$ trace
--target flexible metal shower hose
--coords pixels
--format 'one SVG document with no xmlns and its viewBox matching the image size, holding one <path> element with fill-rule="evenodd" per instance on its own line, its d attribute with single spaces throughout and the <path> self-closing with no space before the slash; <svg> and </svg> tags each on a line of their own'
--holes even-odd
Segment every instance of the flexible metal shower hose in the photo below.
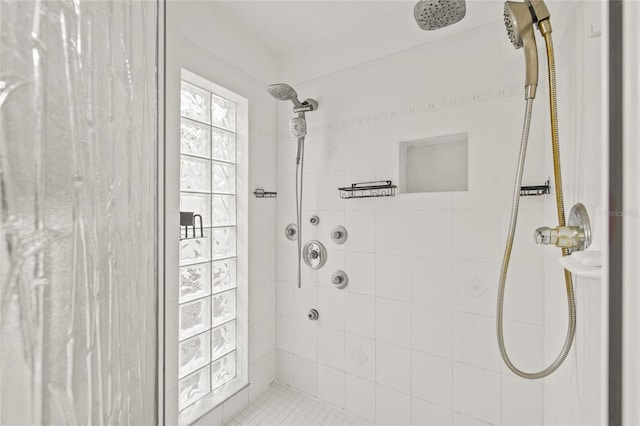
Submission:
<svg viewBox="0 0 640 426">
<path fill-rule="evenodd" d="M 301 257 L 302 248 L 301 244 L 302 240 L 302 190 L 303 184 L 304 162 L 304 137 L 298 141 L 299 145 L 299 160 L 296 164 L 296 213 L 297 229 L 298 233 L 297 238 L 298 257 L 297 268 L 297 280 L 298 288 L 301 288 Z"/>
<path fill-rule="evenodd" d="M 497 318 L 496 324 L 499 349 L 503 360 L 510 370 L 520 377 L 528 379 L 539 379 L 547 376 L 555 371 L 565 360 L 570 350 L 575 336 L 576 324 L 576 313 L 575 300 L 571 272 L 564 270 L 569 317 L 567 333 L 563 347 L 554 361 L 547 367 L 540 371 L 531 373 L 520 370 L 512 363 L 505 349 L 503 315 L 505 286 L 516 226 L 519 206 L 520 191 L 530 127 L 533 99 L 527 99 L 525 117 L 519 155 L 517 171 L 514 187 L 511 214 L 507 242 L 503 259 L 498 291 Z M 544 35 L 547 52 L 549 83 L 552 143 L 557 214 L 560 227 L 565 225 L 565 217 L 562 187 L 557 111 L 555 65 L 551 33 L 547 31 Z M 562 256 L 568 255 L 568 250 L 563 248 Z"/>
</svg>

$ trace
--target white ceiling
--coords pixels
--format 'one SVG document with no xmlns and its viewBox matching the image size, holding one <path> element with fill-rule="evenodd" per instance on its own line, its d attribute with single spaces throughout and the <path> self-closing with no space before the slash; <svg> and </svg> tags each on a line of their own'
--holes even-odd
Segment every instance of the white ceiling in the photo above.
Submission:
<svg viewBox="0 0 640 426">
<path fill-rule="evenodd" d="M 462 22 L 436 31 L 422 31 L 413 18 L 413 9 L 418 0 L 247 0 L 207 0 L 213 12 L 226 23 L 241 31 L 279 61 L 279 76 L 291 83 L 298 83 L 367 62 L 460 33 L 491 22 L 493 25 L 502 26 L 502 0 L 466 0 L 467 12 Z"/>
<path fill-rule="evenodd" d="M 226 17 L 253 38 L 259 41 L 276 55 L 284 55 L 327 38 L 346 32 L 355 27 L 378 20 L 401 9 L 405 9 L 411 15 L 415 1 L 396 0 L 392 1 L 337 1 L 333 0 L 297 1 L 274 1 L 270 0 L 254 1 L 228 0 L 211 2 L 216 11 Z"/>
</svg>

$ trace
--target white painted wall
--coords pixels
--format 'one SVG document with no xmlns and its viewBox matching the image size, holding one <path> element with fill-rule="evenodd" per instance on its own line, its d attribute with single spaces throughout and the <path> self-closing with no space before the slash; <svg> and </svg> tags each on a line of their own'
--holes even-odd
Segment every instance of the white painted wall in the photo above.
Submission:
<svg viewBox="0 0 640 426">
<path fill-rule="evenodd" d="M 177 229 L 179 205 L 178 189 L 179 177 L 179 102 L 180 69 L 184 68 L 208 80 L 247 98 L 249 102 L 249 193 L 259 186 L 272 191 L 276 185 L 276 113 L 274 100 L 263 90 L 267 81 L 272 81 L 277 65 L 277 61 L 256 42 L 227 22 L 206 2 L 192 1 L 168 1 L 167 6 L 167 68 L 166 72 L 167 162 L 166 178 L 167 218 L 171 229 Z M 237 394 L 203 418 L 200 423 L 210 425 L 227 421 L 265 390 L 275 377 L 275 273 L 276 267 L 275 246 L 276 205 L 274 200 L 260 200 L 249 195 L 249 378 L 250 386 Z M 165 402 L 167 424 L 177 424 L 177 359 L 168 357 L 165 380 L 167 391 Z M 168 239 L 167 244 L 167 277 L 177 276 L 177 240 L 174 248 Z M 171 340 L 172 332 L 177 337 L 177 324 L 167 321 L 167 345 Z M 167 315 L 176 310 L 177 306 L 167 306 Z M 169 259 L 175 259 L 175 265 L 169 263 Z M 168 281 L 167 289 L 172 288 Z"/>
<path fill-rule="evenodd" d="M 294 220 L 294 166 L 295 144 L 286 131 L 291 106 L 281 104 L 278 110 L 278 261 L 278 379 L 331 403 L 382 424 L 543 424 L 543 384 L 517 379 L 502 366 L 495 337 L 495 304 L 523 114 L 524 58 L 509 43 L 500 19 L 487 25 L 295 86 L 302 97 L 316 97 L 321 107 L 306 116 L 310 127 L 306 152 L 304 218 L 318 213 L 321 222 L 317 229 L 305 224 L 303 241 L 317 237 L 328 246 L 328 263 L 316 273 L 304 267 L 302 290 L 295 286 L 295 246 L 281 231 Z M 530 232 L 543 223 L 544 198 L 526 198 L 523 202 L 506 303 L 506 333 L 508 347 L 518 365 L 526 369 L 542 368 L 544 353 L 544 249 L 534 245 Z M 461 132 L 469 132 L 469 192 L 406 194 L 384 199 L 340 200 L 337 187 L 355 182 L 379 179 L 399 180 L 398 142 Z M 543 157 L 547 115 L 543 100 L 536 107 L 524 184 L 542 184 L 547 177 Z M 327 234 L 335 224 L 345 225 L 350 237 L 342 247 L 331 243 Z M 351 279 L 344 291 L 333 289 L 328 278 L 335 269 L 343 269 Z M 314 306 L 321 312 L 318 322 L 306 320 L 306 313 Z M 484 3 L 501 10 L 501 3 Z"/>
</svg>

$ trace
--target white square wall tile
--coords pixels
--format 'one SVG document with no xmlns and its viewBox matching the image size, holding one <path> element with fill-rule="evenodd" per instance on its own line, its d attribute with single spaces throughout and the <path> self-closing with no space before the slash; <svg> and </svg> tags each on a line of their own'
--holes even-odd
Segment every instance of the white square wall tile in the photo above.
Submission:
<svg viewBox="0 0 640 426">
<path fill-rule="evenodd" d="M 453 308 L 462 311 L 490 316 L 495 314 L 498 283 L 500 271 L 500 264 L 494 263 L 457 261 L 453 263 Z"/>
<path fill-rule="evenodd" d="M 335 290 L 336 289 L 334 285 L 331 281 L 332 275 L 336 270 L 345 270 L 345 254 L 342 246 L 329 247 L 329 243 L 333 244 L 330 240 L 328 235 L 322 235 L 320 238 L 327 247 L 327 260 L 324 266 L 317 271 L 318 283 L 319 288 Z"/>
<path fill-rule="evenodd" d="M 376 424 L 383 425 L 391 425 L 395 426 L 411 424 L 411 396 L 377 384 L 376 389 Z"/>
<path fill-rule="evenodd" d="M 262 321 L 249 326 L 249 362 L 253 362 L 268 353 L 271 349 L 272 324 L 268 321 Z"/>
<path fill-rule="evenodd" d="M 280 281 L 293 282 L 297 282 L 297 248 L 293 245 L 287 245 L 281 244 L 278 245 L 277 268 L 277 279 Z M 293 224 L 295 221 L 295 217 L 292 222 Z"/>
<path fill-rule="evenodd" d="M 317 323 L 309 320 L 304 321 L 294 320 L 293 330 L 294 328 L 293 339 L 294 337 L 293 346 L 293 354 L 315 361 L 317 360 Z"/>
<path fill-rule="evenodd" d="M 345 227 L 348 233 L 348 238 L 344 245 L 345 250 L 371 253 L 375 253 L 376 249 L 376 235 L 375 231 L 376 227 L 375 214 L 370 211 L 345 211 Z"/>
<path fill-rule="evenodd" d="M 317 308 L 318 299 L 317 296 L 318 295 L 317 288 L 313 286 L 307 285 L 304 282 L 300 289 L 294 283 L 294 311 L 293 309 L 294 318 L 298 320 L 308 320 L 308 313 L 310 309 Z M 306 269 L 310 269 L 303 264 L 302 267 Z"/>
<path fill-rule="evenodd" d="M 453 411 L 453 426 L 490 426 L 491 424 L 469 416 Z"/>
<path fill-rule="evenodd" d="M 277 314 L 290 317 L 293 316 L 293 307 L 294 287 L 297 285 L 291 282 L 279 281 L 277 283 L 277 297 L 276 301 L 277 305 Z M 250 296 L 253 297 L 253 294 Z"/>
<path fill-rule="evenodd" d="M 411 217 L 412 233 L 412 255 L 415 257 L 437 259 L 449 259 L 451 255 L 452 245 L 452 211 L 413 211 Z"/>
<path fill-rule="evenodd" d="M 376 391 L 375 384 L 372 382 L 346 373 L 345 378 L 345 410 L 366 419 L 373 421 L 375 417 L 376 397 Z"/>
<path fill-rule="evenodd" d="M 375 265 L 376 271 L 376 296 L 408 302 L 411 300 L 411 258 L 404 256 L 382 255 L 376 255 Z"/>
<path fill-rule="evenodd" d="M 457 361 L 483 368 L 499 372 L 502 364 L 496 341 L 496 322 L 495 318 L 455 311 L 454 316 L 454 359 Z"/>
<path fill-rule="evenodd" d="M 411 291 L 413 304 L 428 305 L 444 308 L 451 308 L 453 291 L 452 288 L 452 267 L 451 262 L 444 260 L 433 260 L 413 257 L 411 262 L 412 266 L 411 278 L 412 286 Z"/>
<path fill-rule="evenodd" d="M 278 316 L 277 321 L 276 340 L 278 349 L 291 353 L 293 352 L 293 319 L 286 317 Z"/>
<path fill-rule="evenodd" d="M 344 354 L 345 360 L 345 372 L 367 379 L 371 381 L 375 381 L 376 357 L 375 340 L 347 333 L 345 337 L 345 350 Z"/>
<path fill-rule="evenodd" d="M 326 327 L 318 326 L 318 363 L 326 365 L 338 369 L 343 370 L 345 365 L 344 361 L 345 353 L 345 332 Z"/>
<path fill-rule="evenodd" d="M 411 202 L 412 210 L 451 210 L 453 197 L 452 192 L 430 192 L 426 193 L 415 193 L 411 194 Z"/>
<path fill-rule="evenodd" d="M 330 239 L 331 231 L 338 225 L 345 227 L 345 214 L 344 210 L 324 210 L 324 206 L 319 206 L 317 213 L 320 219 L 320 221 L 316 227 L 317 229 L 318 238 L 326 244 L 327 251 L 344 251 L 345 247 L 344 244 L 337 244 Z M 335 197 L 340 197 L 336 187 L 336 192 Z M 331 257 L 327 260 L 330 261 Z"/>
<path fill-rule="evenodd" d="M 411 351 L 407 348 L 397 346 L 378 341 L 376 345 L 376 383 L 396 390 L 407 394 L 411 394 Z"/>
<path fill-rule="evenodd" d="M 437 426 L 452 425 L 452 409 L 444 407 L 416 398 L 412 398 L 412 425 L 421 426 L 429 425 L 430 426 Z"/>
<path fill-rule="evenodd" d="M 423 400 L 436 404 L 443 407 L 452 407 L 453 365 L 451 360 L 434 356 L 420 352 L 412 351 L 412 395 Z"/>
<path fill-rule="evenodd" d="M 293 354 L 291 353 L 280 350 L 276 350 L 276 375 L 277 379 L 281 382 L 289 385 L 293 385 Z"/>
<path fill-rule="evenodd" d="M 545 286 L 544 277 L 544 271 L 539 267 L 527 267 L 515 265 L 511 265 L 508 272 L 507 282 L 505 294 L 504 309 L 504 315 L 507 319 L 540 325 L 543 325 L 544 319 L 544 290 Z"/>
<path fill-rule="evenodd" d="M 412 307 L 412 323 L 411 327 L 412 337 L 411 345 L 412 349 L 448 358 L 452 358 L 453 348 L 453 311 L 449 309 L 429 306 L 423 306 L 414 304 Z"/>
<path fill-rule="evenodd" d="M 318 311 L 321 312 L 317 322 L 319 326 L 323 326 L 330 327 L 341 330 L 344 330 L 345 318 L 345 293 L 341 290 L 334 288 L 328 288 L 318 287 Z"/>
<path fill-rule="evenodd" d="M 356 293 L 370 295 L 375 295 L 376 269 L 375 267 L 376 255 L 372 253 L 356 252 L 347 251 L 345 254 L 345 271 L 349 277 L 349 283 L 345 290 L 348 293 Z"/>
<path fill-rule="evenodd" d="M 351 293 L 345 293 L 345 329 L 347 332 L 373 338 L 375 335 L 375 297 L 371 296 Z"/>
<path fill-rule="evenodd" d="M 345 131 L 353 137 L 348 138 L 345 145 L 345 170 L 349 173 L 357 174 L 360 173 L 369 173 L 375 170 L 376 159 L 374 142 L 375 136 L 375 126 L 359 126 Z"/>
<path fill-rule="evenodd" d="M 454 362 L 453 367 L 453 407 L 455 411 L 492 424 L 501 424 L 501 374 L 460 363 Z"/>
<path fill-rule="evenodd" d="M 411 344 L 411 304 L 387 299 L 376 298 L 376 339 L 389 343 L 409 348 Z"/>
<path fill-rule="evenodd" d="M 403 211 L 376 211 L 375 232 L 376 240 L 376 253 L 381 254 L 390 254 L 406 256 L 411 256 L 411 214 L 409 210 Z"/>
<path fill-rule="evenodd" d="M 318 367 L 318 398 L 336 406 L 344 409 L 345 401 L 345 372 L 319 364 Z"/>
<path fill-rule="evenodd" d="M 544 354 L 545 348 L 544 326 L 528 324 L 508 320 L 504 320 L 504 337 L 507 348 L 509 348 L 509 355 L 513 363 L 519 368 L 525 371 L 538 371 L 545 368 Z M 502 372 L 511 374 L 507 366 L 501 363 Z M 553 350 L 558 352 L 560 345 Z M 560 328 L 567 327 L 563 324 Z M 562 321 L 566 321 L 565 317 Z"/>
<path fill-rule="evenodd" d="M 504 237 L 501 233 L 500 222 L 500 218 L 501 214 L 500 210 L 486 210 L 482 211 L 470 210 L 453 211 L 453 246 L 452 255 L 454 259 L 459 260 L 490 262 L 499 262 L 502 258 L 502 246 Z"/>
<path fill-rule="evenodd" d="M 267 390 L 272 381 L 273 372 L 272 371 L 273 368 L 272 359 L 275 356 L 273 350 L 271 352 L 260 358 L 249 365 L 249 380 L 251 385 L 249 389 L 250 395 L 250 400 L 253 401 Z"/>
<path fill-rule="evenodd" d="M 317 396 L 317 372 L 318 364 L 314 361 L 295 355 L 293 357 L 294 366 L 293 385 L 302 391 L 313 396 Z"/>
<path fill-rule="evenodd" d="M 545 252 L 543 246 L 536 244 L 534 238 L 532 237 L 533 233 L 538 227 L 546 225 L 543 212 L 539 210 L 520 210 L 517 223 L 516 231 L 514 237 L 514 244 L 511 256 L 511 265 L 531 266 L 536 267 L 543 263 Z M 507 233 L 510 219 L 510 211 L 502 211 L 502 222 L 501 231 L 502 237 L 501 241 L 506 242 Z M 505 247 L 500 247 L 501 252 Z"/>
<path fill-rule="evenodd" d="M 502 423 L 510 425 L 543 425 L 544 403 L 543 384 L 517 377 L 502 375 Z"/>
<path fill-rule="evenodd" d="M 345 201 L 340 196 L 337 188 L 345 186 L 344 177 L 344 171 L 338 171 L 334 172 L 323 172 L 317 174 L 317 192 L 318 206 L 320 206 L 326 210 L 343 210 Z"/>
</svg>

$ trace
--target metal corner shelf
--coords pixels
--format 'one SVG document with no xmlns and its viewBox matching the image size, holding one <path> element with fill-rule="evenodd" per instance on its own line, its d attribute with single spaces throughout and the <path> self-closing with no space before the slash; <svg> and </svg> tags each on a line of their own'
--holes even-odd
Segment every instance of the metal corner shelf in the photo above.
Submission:
<svg viewBox="0 0 640 426">
<path fill-rule="evenodd" d="M 276 198 L 277 196 L 277 192 L 272 192 L 266 191 L 262 188 L 256 188 L 254 192 L 252 193 L 254 194 L 256 198 Z"/>
<path fill-rule="evenodd" d="M 364 198 L 379 197 L 391 197 L 395 196 L 396 185 L 393 185 L 391 180 L 387 180 L 383 181 L 376 181 L 355 183 L 348 187 L 342 187 L 337 189 L 340 191 L 340 197 L 343 199 Z"/>
<path fill-rule="evenodd" d="M 550 178 L 548 178 L 544 185 L 534 186 L 522 186 L 520 190 L 520 196 L 539 196 L 547 194 L 550 194 Z"/>
</svg>

